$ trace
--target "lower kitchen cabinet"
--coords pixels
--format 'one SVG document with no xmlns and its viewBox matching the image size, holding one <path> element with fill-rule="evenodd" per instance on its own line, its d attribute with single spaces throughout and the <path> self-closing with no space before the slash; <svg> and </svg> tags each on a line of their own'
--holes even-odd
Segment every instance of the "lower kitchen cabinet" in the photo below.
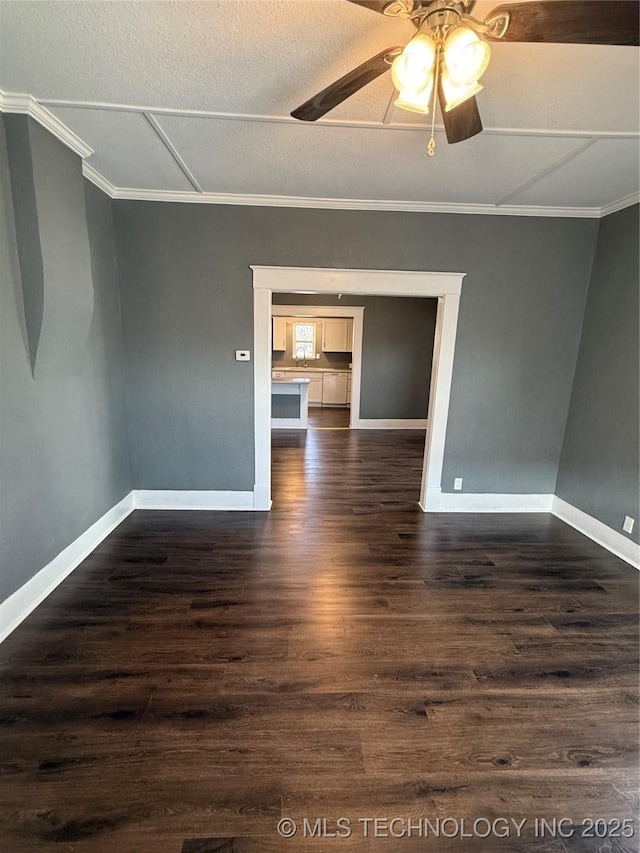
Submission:
<svg viewBox="0 0 640 853">
<path fill-rule="evenodd" d="M 326 372 L 323 374 L 322 391 L 322 401 L 323 405 L 346 405 L 347 399 L 348 373 L 341 373 Z"/>
</svg>

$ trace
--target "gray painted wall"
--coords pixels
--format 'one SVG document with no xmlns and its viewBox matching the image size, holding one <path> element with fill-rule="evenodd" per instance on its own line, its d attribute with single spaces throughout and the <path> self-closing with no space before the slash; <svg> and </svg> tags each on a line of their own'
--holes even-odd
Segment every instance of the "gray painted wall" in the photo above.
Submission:
<svg viewBox="0 0 640 853">
<path fill-rule="evenodd" d="M 132 489 L 125 408 L 123 350 L 111 203 L 105 195 L 82 179 L 80 159 L 50 136 L 49 145 L 56 147 L 54 161 L 65 158 L 73 165 L 73 185 L 67 195 L 68 168 L 57 183 L 53 172 L 50 179 L 51 206 L 61 215 L 69 198 L 81 199 L 82 209 L 73 212 L 86 218 L 89 232 L 94 309 L 88 340 L 81 358 L 71 371 L 34 379 L 31 370 L 25 324 L 6 149 L 4 124 L 0 115 L 0 481 L 0 600 L 7 598 Z M 67 333 L 72 337 L 77 331 L 70 323 Z M 57 280 L 56 289 L 65 284 Z"/>
<path fill-rule="evenodd" d="M 636 519 L 632 540 L 639 542 L 640 519 L 639 444 L 640 379 L 639 322 L 640 312 L 638 274 L 640 261 L 638 247 L 639 209 L 637 205 L 609 216 L 601 221 L 587 303 L 576 371 L 558 477 L 556 494 L 619 532 L 626 514 Z"/>
<path fill-rule="evenodd" d="M 427 417 L 433 348 L 438 300 L 385 297 L 361 297 L 345 294 L 340 300 L 335 296 L 327 294 L 308 295 L 273 293 L 273 304 L 355 305 L 364 307 L 361 397 L 360 418 L 420 419 Z M 324 364 L 322 358 L 317 362 L 318 366 L 347 367 L 351 357 L 344 363 L 344 356 L 339 356 L 334 363 Z M 288 343 L 287 363 L 291 362 L 291 343 Z M 274 366 L 285 359 L 277 360 L 274 352 Z"/>
<path fill-rule="evenodd" d="M 597 221 L 581 219 L 323 210 L 115 201 L 126 347 L 129 365 L 129 392 L 136 488 L 156 489 L 252 489 L 254 468 L 252 364 L 234 362 L 234 349 L 253 347 L 251 264 L 466 272 L 461 305 L 443 476 L 444 491 L 452 491 L 454 476 L 463 476 L 466 492 L 551 493 L 555 487 L 597 230 Z"/>
</svg>

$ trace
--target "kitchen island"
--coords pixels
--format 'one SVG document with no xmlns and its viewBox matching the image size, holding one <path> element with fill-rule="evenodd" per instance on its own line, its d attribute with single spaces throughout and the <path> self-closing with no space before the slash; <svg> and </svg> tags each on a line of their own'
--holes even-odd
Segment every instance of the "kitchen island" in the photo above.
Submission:
<svg viewBox="0 0 640 853">
<path fill-rule="evenodd" d="M 308 426 L 309 387 L 310 378 L 294 377 L 272 379 L 272 405 L 271 428 L 276 429 L 301 429 L 306 430 Z"/>
<path fill-rule="evenodd" d="M 351 384 L 352 372 L 350 368 L 327 368 L 305 367 L 282 367 L 272 368 L 272 379 L 308 378 L 310 382 L 309 393 L 309 406 L 350 406 L 351 398 Z"/>
</svg>

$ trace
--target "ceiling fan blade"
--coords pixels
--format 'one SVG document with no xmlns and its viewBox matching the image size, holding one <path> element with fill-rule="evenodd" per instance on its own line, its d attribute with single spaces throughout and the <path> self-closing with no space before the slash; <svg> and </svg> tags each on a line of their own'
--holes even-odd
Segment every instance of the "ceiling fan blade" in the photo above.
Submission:
<svg viewBox="0 0 640 853">
<path fill-rule="evenodd" d="M 384 14 L 384 9 L 392 0 L 349 0 L 349 2 L 362 6 L 371 10 L 379 13 Z"/>
<path fill-rule="evenodd" d="M 449 112 L 445 111 L 445 99 L 441 84 L 438 88 L 438 98 L 448 143 L 452 144 L 466 140 L 482 132 L 483 127 L 475 97 L 470 98 Z"/>
<path fill-rule="evenodd" d="M 305 121 L 315 121 L 321 117 L 369 83 L 391 68 L 386 58 L 400 52 L 403 48 L 397 47 L 387 49 L 368 60 L 314 96 L 292 112 L 291 116 L 297 119 Z"/>
<path fill-rule="evenodd" d="M 538 2 L 506 3 L 492 10 L 488 21 L 507 12 L 511 18 L 505 34 L 499 41 L 599 44 L 608 45 L 640 45 L 640 0 L 539 0 Z M 486 38 L 491 39 L 490 33 Z"/>
</svg>

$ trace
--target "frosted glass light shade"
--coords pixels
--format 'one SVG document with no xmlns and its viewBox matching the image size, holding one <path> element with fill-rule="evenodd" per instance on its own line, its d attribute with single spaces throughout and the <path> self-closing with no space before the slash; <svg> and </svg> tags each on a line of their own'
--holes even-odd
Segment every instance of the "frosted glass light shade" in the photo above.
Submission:
<svg viewBox="0 0 640 853">
<path fill-rule="evenodd" d="M 427 86 L 421 92 L 415 93 L 400 91 L 399 96 L 394 103 L 397 107 L 410 111 L 427 115 L 430 110 L 430 104 L 433 91 L 433 74 L 431 74 Z"/>
<path fill-rule="evenodd" d="M 419 34 L 408 43 L 402 52 L 393 62 L 391 72 L 394 85 L 400 92 L 407 94 L 416 94 L 420 93 L 429 86 L 435 61 L 436 51 L 435 43 L 432 38 L 424 34 Z"/>
<path fill-rule="evenodd" d="M 476 80 L 467 85 L 458 85 L 452 79 L 447 69 L 444 69 L 442 76 L 442 87 L 445 103 L 445 111 L 449 112 L 482 90 L 483 86 Z"/>
<path fill-rule="evenodd" d="M 444 49 L 444 61 L 452 83 L 458 86 L 470 85 L 479 79 L 486 69 L 490 59 L 490 47 L 485 41 L 481 40 L 475 32 L 468 27 L 460 26 L 452 30 L 446 38 Z"/>
</svg>

